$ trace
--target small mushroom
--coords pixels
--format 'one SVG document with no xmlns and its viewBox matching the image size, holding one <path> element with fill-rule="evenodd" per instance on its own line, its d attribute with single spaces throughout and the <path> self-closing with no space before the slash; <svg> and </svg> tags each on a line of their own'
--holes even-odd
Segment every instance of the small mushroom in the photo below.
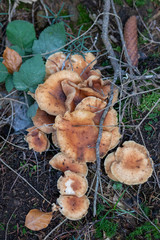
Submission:
<svg viewBox="0 0 160 240">
<path fill-rule="evenodd" d="M 78 197 L 82 197 L 86 192 L 88 188 L 88 182 L 85 176 L 81 175 L 82 174 L 75 173 L 69 170 L 64 172 L 64 178 L 62 175 L 59 179 L 57 183 L 57 187 L 60 191 L 60 194 L 63 195 L 74 195 Z"/>
<path fill-rule="evenodd" d="M 114 161 L 116 160 L 115 157 L 115 153 L 113 153 L 115 152 L 111 153 L 108 155 L 107 156 L 105 159 L 104 163 L 104 167 L 106 174 L 107 172 L 108 177 L 115 181 L 118 181 L 116 177 L 112 174 L 111 170 L 111 166 Z"/>
<path fill-rule="evenodd" d="M 90 96 L 85 98 L 76 106 L 75 110 L 84 110 L 92 112 L 96 114 L 93 120 L 95 124 L 96 125 L 98 126 L 100 122 L 101 117 L 103 113 L 103 109 L 106 107 L 107 103 L 104 101 L 96 97 Z M 108 131 L 112 131 L 118 123 L 117 118 L 117 112 L 115 109 L 111 108 L 108 112 L 104 121 L 103 126 L 103 130 Z"/>
<path fill-rule="evenodd" d="M 34 126 L 41 130 L 43 132 L 47 134 L 53 133 L 54 132 L 53 125 L 55 120 L 55 116 L 50 115 L 46 112 L 42 110 L 39 108 L 38 108 L 35 116 L 31 118 L 33 119 L 32 120 L 34 124 Z"/>
<path fill-rule="evenodd" d="M 39 85 L 35 92 L 35 98 L 38 104 L 40 109 L 43 110 L 49 114 L 52 115 L 64 114 L 66 110 L 65 107 L 65 103 L 66 97 L 63 91 L 61 86 L 61 82 L 64 80 L 69 80 L 74 82 L 77 83 L 81 82 L 81 80 L 80 76 L 76 73 L 72 71 L 62 70 L 64 71 L 57 72 L 51 75 L 45 82 L 45 83 Z"/>
<path fill-rule="evenodd" d="M 55 53 L 49 56 L 49 57 L 46 62 L 45 66 L 46 72 L 46 78 L 50 76 L 52 74 L 56 72 L 58 72 L 62 70 L 63 63 L 65 67 L 65 65 L 66 55 L 62 52 L 58 52 L 56 53 Z"/>
<path fill-rule="evenodd" d="M 50 143 L 48 139 L 47 138 L 46 134 L 41 131 L 38 129 L 34 127 L 30 127 L 32 128 L 29 128 L 25 131 L 28 131 L 28 133 L 25 137 L 26 142 L 27 141 L 29 145 L 29 149 L 32 149 L 37 152 L 41 153 L 48 150 L 50 146 Z"/>
<path fill-rule="evenodd" d="M 119 147 L 115 153 L 115 160 L 111 165 L 111 171 L 114 176 L 118 179 L 118 181 L 122 182 L 128 185 L 132 185 L 141 184 L 147 181 L 150 176 L 151 176 L 153 171 L 152 164 L 153 164 L 151 159 L 149 158 L 149 154 L 146 148 L 143 146 L 133 141 L 127 141 L 123 143 L 123 147 Z"/>
<path fill-rule="evenodd" d="M 95 57 L 92 53 L 88 53 L 84 55 L 84 56 L 76 54 L 75 55 L 71 55 L 70 59 L 67 60 L 65 65 L 65 69 L 70 70 L 71 70 L 78 73 L 82 78 L 83 79 L 87 79 L 90 74 L 90 71 L 96 63 L 96 61 Z"/>
<path fill-rule="evenodd" d="M 85 195 L 79 198 L 80 197 L 74 196 L 66 196 L 60 195 L 60 196 L 57 200 L 57 202 L 60 206 L 59 210 L 67 219 L 74 220 L 79 220 L 85 216 L 87 214 L 89 206 L 90 203 L 88 198 Z M 53 211 L 55 208 L 54 206 L 54 208 Z"/>
<path fill-rule="evenodd" d="M 88 168 L 86 164 L 87 163 L 78 163 L 70 158 L 69 158 L 64 154 L 60 152 L 61 153 L 56 154 L 49 162 L 49 163 L 53 168 L 61 171 L 64 172 L 68 170 L 69 170 L 76 173 L 80 173 L 82 175 L 86 176 L 88 172 Z"/>
<path fill-rule="evenodd" d="M 55 124 L 54 125 L 57 130 L 57 136 L 58 142 L 62 152 L 72 159 L 75 159 L 75 161 L 82 162 L 94 162 L 96 159 L 96 151 L 95 149 L 96 143 L 98 136 L 98 129 L 95 125 L 93 121 L 95 114 L 88 111 L 81 110 L 77 110 L 71 113 L 67 112 L 66 112 L 63 117 L 60 115 L 57 116 L 55 120 Z M 103 157 L 108 151 L 111 141 L 111 133 L 106 131 L 103 131 L 100 146 L 100 156 Z"/>
</svg>

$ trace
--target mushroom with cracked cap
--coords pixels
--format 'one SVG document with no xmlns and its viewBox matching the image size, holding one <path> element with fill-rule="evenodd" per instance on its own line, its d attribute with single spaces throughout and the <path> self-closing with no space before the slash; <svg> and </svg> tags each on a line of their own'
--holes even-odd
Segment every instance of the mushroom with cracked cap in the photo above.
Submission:
<svg viewBox="0 0 160 240">
<path fill-rule="evenodd" d="M 60 194 L 63 195 L 74 195 L 78 197 L 82 197 L 86 192 L 88 188 L 88 182 L 85 176 L 82 175 L 77 173 L 72 172 L 69 170 L 64 172 L 64 177 L 62 176 L 58 179 L 57 186 L 60 191 Z"/>
</svg>

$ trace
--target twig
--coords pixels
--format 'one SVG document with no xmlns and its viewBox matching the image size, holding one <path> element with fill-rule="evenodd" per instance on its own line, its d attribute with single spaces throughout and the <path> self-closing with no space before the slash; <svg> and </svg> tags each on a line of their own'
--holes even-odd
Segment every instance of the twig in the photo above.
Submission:
<svg viewBox="0 0 160 240">
<path fill-rule="evenodd" d="M 160 97 L 151 109 L 142 120 L 138 125 L 135 130 L 137 130 L 137 127 L 138 129 L 141 125 L 150 114 L 158 104 L 160 101 Z"/>
<path fill-rule="evenodd" d="M 63 222 L 64 224 L 67 220 L 68 219 L 64 219 L 61 223 L 60 221 L 60 224 L 59 224 L 49 232 L 45 238 L 42 240 L 45 240 L 58 228 L 62 225 L 63 225 Z"/>
<path fill-rule="evenodd" d="M 7 223 L 6 225 L 5 236 L 5 240 L 7 240 L 7 238 L 8 226 L 13 216 L 17 209 L 18 208 L 15 208 Z"/>
<path fill-rule="evenodd" d="M 137 204 L 145 218 L 150 222 L 150 224 L 154 226 L 159 233 L 160 233 L 160 229 L 150 220 L 141 207 L 139 203 L 139 196 L 141 188 L 142 185 L 140 183 L 137 193 Z"/>
<path fill-rule="evenodd" d="M 111 64 L 114 70 L 115 73 L 119 67 L 118 60 L 117 60 L 111 44 L 109 40 L 108 33 L 109 18 L 110 6 L 110 0 L 105 0 L 104 9 L 103 23 L 102 28 L 102 39 L 103 41 L 109 56 L 110 56 L 110 58 Z"/>
<path fill-rule="evenodd" d="M 47 10 L 45 4 L 43 0 L 40 0 L 41 3 L 44 9 L 46 16 L 48 17 L 48 11 Z M 51 26 L 51 22 L 49 18 L 48 18 L 47 19 L 48 22 Z"/>
<path fill-rule="evenodd" d="M 37 189 L 36 189 L 23 177 L 12 168 L 3 160 L 0 158 L 0 161 L 8 168 L 13 172 L 20 178 L 28 184 L 33 190 L 47 202 L 50 204 L 52 203 L 46 199 L 41 193 L 39 193 Z"/>
</svg>

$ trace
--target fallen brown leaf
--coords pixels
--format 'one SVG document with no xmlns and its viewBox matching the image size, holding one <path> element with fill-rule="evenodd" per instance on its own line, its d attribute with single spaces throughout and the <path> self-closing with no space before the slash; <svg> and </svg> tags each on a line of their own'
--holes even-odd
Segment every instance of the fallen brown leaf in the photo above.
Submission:
<svg viewBox="0 0 160 240">
<path fill-rule="evenodd" d="M 3 53 L 3 59 L 4 59 L 2 63 L 5 65 L 9 73 L 13 74 L 15 72 L 19 71 L 19 69 L 22 63 L 22 57 L 15 51 L 14 50 L 7 47 L 6 48 Z"/>
<path fill-rule="evenodd" d="M 30 210 L 26 217 L 25 222 L 25 226 L 31 230 L 36 231 L 38 231 L 42 229 L 47 227 L 50 222 L 52 218 L 52 212 L 50 212 L 46 213 L 41 211 L 37 209 L 33 209 L 31 210 Z"/>
</svg>

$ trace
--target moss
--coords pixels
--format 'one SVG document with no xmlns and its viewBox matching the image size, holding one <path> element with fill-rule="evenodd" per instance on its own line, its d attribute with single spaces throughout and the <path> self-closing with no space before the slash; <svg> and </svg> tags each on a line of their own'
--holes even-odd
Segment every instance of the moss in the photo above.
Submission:
<svg viewBox="0 0 160 240">
<path fill-rule="evenodd" d="M 81 26 L 82 24 L 83 26 L 83 28 L 82 29 L 86 31 L 91 25 L 91 20 L 89 16 L 89 12 L 88 14 L 86 7 L 84 5 L 80 4 L 78 4 L 77 8 L 79 13 L 79 17 L 77 23 L 77 24 Z"/>
</svg>

